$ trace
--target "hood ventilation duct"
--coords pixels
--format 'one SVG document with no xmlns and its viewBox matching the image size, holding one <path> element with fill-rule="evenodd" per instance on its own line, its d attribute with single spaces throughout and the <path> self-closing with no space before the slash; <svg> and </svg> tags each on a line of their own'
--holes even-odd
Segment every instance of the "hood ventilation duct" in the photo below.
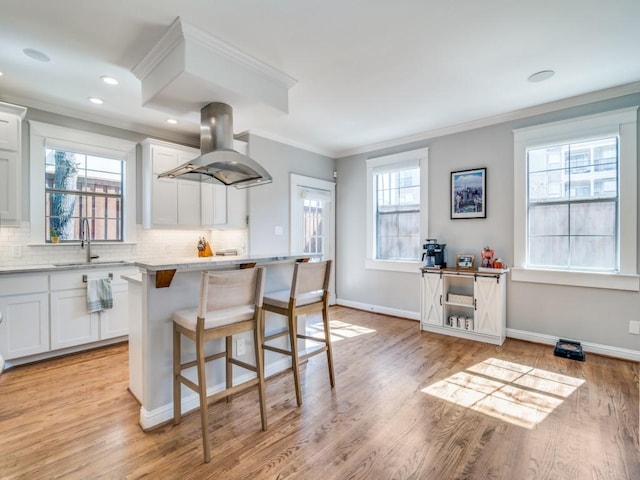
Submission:
<svg viewBox="0 0 640 480">
<path fill-rule="evenodd" d="M 201 156 L 166 172 L 160 174 L 157 176 L 197 181 L 203 181 L 207 176 L 228 186 L 232 185 L 238 188 L 243 188 L 270 183 L 273 179 L 264 168 L 251 158 L 233 149 L 233 116 L 232 109 L 229 105 L 222 103 L 210 103 L 201 109 L 201 125 L 200 144 Z"/>
</svg>

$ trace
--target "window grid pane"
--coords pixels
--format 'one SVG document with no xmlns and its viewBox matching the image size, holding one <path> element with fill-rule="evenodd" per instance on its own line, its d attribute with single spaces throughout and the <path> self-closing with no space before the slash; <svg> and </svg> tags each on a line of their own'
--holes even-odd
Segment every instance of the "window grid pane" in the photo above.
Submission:
<svg viewBox="0 0 640 480">
<path fill-rule="evenodd" d="M 375 176 L 376 196 L 376 258 L 387 260 L 418 260 L 420 255 L 420 183 L 420 168 L 411 168 L 402 170 L 379 173 Z"/>
<path fill-rule="evenodd" d="M 81 222 L 84 217 L 89 219 L 92 240 L 109 241 L 123 241 L 123 194 L 124 164 L 121 160 L 90 156 L 78 153 L 47 149 L 45 163 L 45 222 L 48 227 L 45 236 L 49 242 L 54 231 L 59 236 L 61 241 L 80 241 Z"/>
<path fill-rule="evenodd" d="M 617 271 L 617 229 L 618 207 L 618 137 L 612 137 L 578 143 L 531 149 L 527 150 L 528 186 L 528 233 L 527 252 L 529 265 L 548 268 L 606 271 Z"/>
</svg>

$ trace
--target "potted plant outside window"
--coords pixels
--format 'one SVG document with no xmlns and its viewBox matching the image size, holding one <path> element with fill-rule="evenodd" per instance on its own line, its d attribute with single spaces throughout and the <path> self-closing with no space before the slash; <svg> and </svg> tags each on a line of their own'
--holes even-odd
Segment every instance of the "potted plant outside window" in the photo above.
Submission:
<svg viewBox="0 0 640 480">
<path fill-rule="evenodd" d="M 54 227 L 51 227 L 50 230 L 51 243 L 57 244 L 58 242 L 59 244 L 59 238 L 58 233 Z"/>
</svg>

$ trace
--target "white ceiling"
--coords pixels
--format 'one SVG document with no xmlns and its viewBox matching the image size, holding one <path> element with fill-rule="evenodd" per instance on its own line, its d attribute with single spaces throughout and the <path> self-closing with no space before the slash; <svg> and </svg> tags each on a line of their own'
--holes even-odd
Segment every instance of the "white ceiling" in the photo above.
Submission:
<svg viewBox="0 0 640 480">
<path fill-rule="evenodd" d="M 289 91 L 289 113 L 253 116 L 250 110 L 234 108 L 235 133 L 248 130 L 336 157 L 405 138 L 460 125 L 599 90 L 630 84 L 632 89 L 640 92 L 640 1 L 636 0 L 370 0 L 325 0 L 321 2 L 298 0 L 2 0 L 0 23 L 0 100 L 142 132 L 158 129 L 198 135 L 199 109 L 182 116 L 176 126 L 166 124 L 168 113 L 142 107 L 140 82 L 131 71 L 178 17 L 298 81 Z M 529 83 L 526 77 L 545 68 L 555 70 L 555 76 L 543 83 Z M 52 58 L 48 63 L 38 62 L 22 54 L 25 47 L 40 50 Z M 121 80 L 116 88 L 99 82 L 99 75 L 109 75 Z M 97 107 L 86 100 L 91 96 L 103 97 L 105 104 Z M 217 99 L 203 99 L 202 106 Z"/>
</svg>

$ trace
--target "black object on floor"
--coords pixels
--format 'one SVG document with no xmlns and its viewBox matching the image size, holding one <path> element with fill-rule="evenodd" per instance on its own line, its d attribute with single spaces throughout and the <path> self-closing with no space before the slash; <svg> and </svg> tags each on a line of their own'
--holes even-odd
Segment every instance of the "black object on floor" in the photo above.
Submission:
<svg viewBox="0 0 640 480">
<path fill-rule="evenodd" d="M 585 355 L 582 349 L 580 342 L 572 341 L 570 340 L 560 339 L 556 344 L 554 351 L 554 355 L 557 356 L 581 361 L 585 361 Z"/>
</svg>

